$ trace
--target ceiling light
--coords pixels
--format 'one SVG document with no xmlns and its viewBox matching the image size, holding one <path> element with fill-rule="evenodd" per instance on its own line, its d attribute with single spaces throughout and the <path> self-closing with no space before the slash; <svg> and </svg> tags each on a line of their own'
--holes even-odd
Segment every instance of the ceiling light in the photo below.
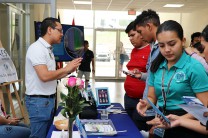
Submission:
<svg viewBox="0 0 208 138">
<path fill-rule="evenodd" d="M 86 4 L 91 5 L 92 3 L 92 1 L 74 1 L 74 4 Z"/>
<path fill-rule="evenodd" d="M 167 4 L 162 7 L 173 7 L 178 8 L 184 6 L 184 4 Z"/>
</svg>

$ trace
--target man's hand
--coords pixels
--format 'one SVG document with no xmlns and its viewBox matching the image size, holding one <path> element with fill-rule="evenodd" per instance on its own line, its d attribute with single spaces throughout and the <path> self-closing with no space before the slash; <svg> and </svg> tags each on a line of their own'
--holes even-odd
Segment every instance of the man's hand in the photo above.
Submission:
<svg viewBox="0 0 208 138">
<path fill-rule="evenodd" d="M 73 60 L 66 65 L 65 69 L 70 73 L 74 72 L 78 67 L 81 63 L 82 59 L 83 58 L 77 58 Z"/>
<path fill-rule="evenodd" d="M 134 76 L 135 78 L 140 79 L 141 79 L 142 75 L 141 71 L 138 71 L 140 70 L 136 68 L 130 71 L 134 74 Z"/>
</svg>

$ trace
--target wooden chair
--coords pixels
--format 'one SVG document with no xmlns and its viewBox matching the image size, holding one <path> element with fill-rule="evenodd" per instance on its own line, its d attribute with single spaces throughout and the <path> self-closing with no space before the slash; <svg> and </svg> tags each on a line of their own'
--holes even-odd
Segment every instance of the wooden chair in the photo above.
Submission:
<svg viewBox="0 0 208 138">
<path fill-rule="evenodd" d="M 17 117 L 15 112 L 14 105 L 12 99 L 12 95 L 10 94 L 12 94 L 10 90 L 10 84 L 11 84 L 14 90 L 15 95 L 18 102 L 19 106 L 22 116 L 24 119 L 24 123 L 26 123 L 26 118 L 23 107 L 21 103 L 17 88 L 16 88 L 15 84 L 17 81 L 18 83 L 23 81 L 21 80 L 17 80 L 15 81 L 8 82 L 1 84 L 0 85 L 0 97 L 2 104 L 3 108 L 6 109 L 5 106 L 4 98 L 3 96 L 3 92 L 2 88 L 5 87 L 6 89 L 6 93 L 7 93 L 10 105 L 12 114 L 13 117 Z"/>
</svg>

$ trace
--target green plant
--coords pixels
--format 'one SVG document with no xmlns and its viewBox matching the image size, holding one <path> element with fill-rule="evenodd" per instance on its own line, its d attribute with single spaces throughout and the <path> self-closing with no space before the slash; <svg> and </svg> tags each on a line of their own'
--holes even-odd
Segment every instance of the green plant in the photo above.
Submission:
<svg viewBox="0 0 208 138">
<path fill-rule="evenodd" d="M 65 86 L 68 90 L 68 94 L 66 96 L 65 94 L 61 92 L 60 95 L 62 102 L 58 103 L 64 108 L 61 111 L 62 115 L 68 118 L 75 118 L 80 113 L 81 113 L 84 106 L 84 100 L 82 100 L 81 95 L 80 96 L 82 89 L 83 91 L 84 83 L 80 78 L 70 77 L 69 79 L 68 77 L 67 84 L 66 82 Z"/>
</svg>

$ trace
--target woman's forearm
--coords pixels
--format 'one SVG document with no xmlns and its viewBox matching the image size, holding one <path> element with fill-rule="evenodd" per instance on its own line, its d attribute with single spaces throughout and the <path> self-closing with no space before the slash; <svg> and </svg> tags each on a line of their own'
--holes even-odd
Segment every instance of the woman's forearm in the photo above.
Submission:
<svg viewBox="0 0 208 138">
<path fill-rule="evenodd" d="M 180 121 L 180 126 L 183 127 L 184 127 L 197 132 L 199 133 L 208 135 L 208 130 L 206 130 L 206 127 L 200 124 L 201 123 L 197 120 L 189 119 L 185 118 L 181 118 Z"/>
</svg>

